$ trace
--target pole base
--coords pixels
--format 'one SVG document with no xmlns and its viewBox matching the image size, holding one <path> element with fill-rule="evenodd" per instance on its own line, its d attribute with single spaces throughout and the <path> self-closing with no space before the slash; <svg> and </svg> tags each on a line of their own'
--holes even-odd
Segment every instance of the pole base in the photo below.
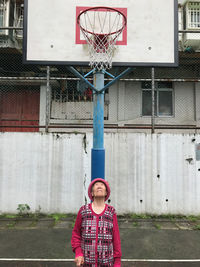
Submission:
<svg viewBox="0 0 200 267">
<path fill-rule="evenodd" d="M 100 149 L 96 149 L 92 148 L 91 159 L 91 180 L 94 180 L 96 178 L 100 178 L 105 179 L 105 150 L 104 148 Z"/>
</svg>

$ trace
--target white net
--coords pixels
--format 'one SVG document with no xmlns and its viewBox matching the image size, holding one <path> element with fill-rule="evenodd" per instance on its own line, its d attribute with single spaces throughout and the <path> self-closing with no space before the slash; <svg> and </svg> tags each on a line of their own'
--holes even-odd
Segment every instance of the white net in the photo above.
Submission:
<svg viewBox="0 0 200 267">
<path fill-rule="evenodd" d="M 90 66 L 98 70 L 110 68 L 112 67 L 112 59 L 115 51 L 116 43 L 123 31 L 126 26 L 126 17 L 119 11 L 115 9 L 106 7 L 94 7 L 96 8 L 91 8 L 84 11 L 80 13 L 78 17 L 77 22 L 84 37 L 88 44 L 89 53 L 90 61 Z"/>
</svg>

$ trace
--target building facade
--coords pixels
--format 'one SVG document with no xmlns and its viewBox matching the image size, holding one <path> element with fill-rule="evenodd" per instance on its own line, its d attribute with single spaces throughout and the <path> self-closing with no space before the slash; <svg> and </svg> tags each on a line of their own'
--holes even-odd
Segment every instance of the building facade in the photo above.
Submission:
<svg viewBox="0 0 200 267">
<path fill-rule="evenodd" d="M 93 115 L 92 98 L 92 91 L 68 71 L 65 66 L 50 66 L 50 91 L 47 90 L 46 81 L 46 66 L 26 65 L 22 64 L 23 12 L 23 0 L 1 0 L 0 9 L 0 50 L 1 59 L 0 66 L 1 108 L 0 115 L 1 131 L 42 131 L 48 127 L 50 131 L 67 131 L 67 126 L 80 125 L 86 129 L 91 128 Z M 148 129 L 152 127 L 152 123 L 163 128 L 193 128 L 198 130 L 200 117 L 199 96 L 199 78 L 200 66 L 199 62 L 200 35 L 197 31 L 200 27 L 200 1 L 179 1 L 179 31 L 179 55 L 179 68 L 155 68 L 155 82 L 154 107 L 155 113 L 152 120 L 151 68 L 146 67 L 134 68 L 130 74 L 105 91 L 105 128 L 110 128 L 128 127 L 134 129 Z M 112 68 L 113 74 L 119 74 L 122 68 Z M 81 73 L 86 73 L 88 68 L 78 68 Z M 18 27 L 13 29 L 1 29 L 4 27 Z M 182 32 L 192 30 L 196 32 Z"/>
</svg>

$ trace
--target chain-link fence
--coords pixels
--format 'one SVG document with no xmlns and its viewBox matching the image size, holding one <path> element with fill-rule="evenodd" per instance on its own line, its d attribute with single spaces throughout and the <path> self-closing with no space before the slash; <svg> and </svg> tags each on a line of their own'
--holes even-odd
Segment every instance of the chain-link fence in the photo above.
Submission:
<svg viewBox="0 0 200 267">
<path fill-rule="evenodd" d="M 69 71 L 68 67 L 63 65 L 50 66 L 23 64 L 22 55 L 22 49 L 19 49 L 15 42 L 9 38 L 9 33 L 6 39 L 0 36 L 0 131 L 50 131 L 54 131 L 74 127 L 86 127 L 92 128 L 93 112 L 93 92 L 86 84 Z M 167 67 L 153 69 L 149 67 L 139 67 L 133 68 L 132 72 L 113 85 L 105 91 L 104 115 L 105 127 L 109 128 L 145 128 L 152 129 L 156 128 L 195 129 L 199 128 L 200 112 L 200 53 L 196 52 L 188 45 L 184 48 L 180 48 L 179 57 L 179 67 L 175 68 Z M 115 76 L 121 73 L 127 67 L 113 67 L 111 73 Z M 86 67 L 75 67 L 84 76 L 90 69 Z M 92 73 L 87 79 L 93 84 Z M 105 84 L 111 79 L 105 75 Z M 153 85 L 153 94 L 152 91 L 152 79 L 154 80 Z M 200 32 L 195 34 L 199 36 Z"/>
</svg>

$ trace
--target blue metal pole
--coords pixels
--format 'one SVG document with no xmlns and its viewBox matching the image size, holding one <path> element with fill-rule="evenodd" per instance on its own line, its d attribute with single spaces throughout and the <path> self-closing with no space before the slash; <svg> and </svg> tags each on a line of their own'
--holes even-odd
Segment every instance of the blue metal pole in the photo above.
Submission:
<svg viewBox="0 0 200 267">
<path fill-rule="evenodd" d="M 105 179 L 105 159 L 104 138 L 104 91 L 98 92 L 99 91 L 104 87 L 104 74 L 102 71 L 98 71 L 100 72 L 94 73 L 94 86 L 97 90 L 98 91 L 93 91 L 93 144 L 91 162 L 91 180 L 95 179 L 96 178 L 101 178 Z"/>
</svg>

